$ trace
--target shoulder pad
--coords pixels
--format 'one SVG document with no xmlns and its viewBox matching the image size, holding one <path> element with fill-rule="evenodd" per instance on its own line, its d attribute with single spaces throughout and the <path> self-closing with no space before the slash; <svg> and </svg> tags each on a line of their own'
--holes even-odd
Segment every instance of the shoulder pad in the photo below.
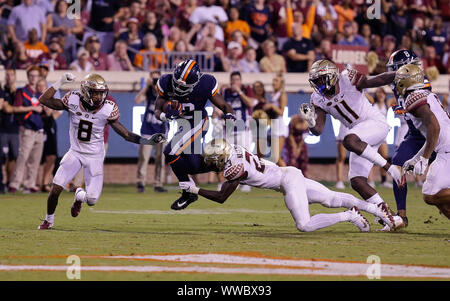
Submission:
<svg viewBox="0 0 450 301">
<path fill-rule="evenodd" d="M 416 90 L 418 91 L 414 91 L 406 98 L 405 105 L 405 111 L 410 112 L 419 107 L 422 105 L 427 103 L 427 98 L 430 93 L 429 91 L 423 90 Z"/>
<path fill-rule="evenodd" d="M 172 74 L 163 74 L 157 82 L 156 86 L 156 90 L 160 96 L 165 96 L 170 89 L 171 87 L 172 78 Z"/>
<path fill-rule="evenodd" d="M 112 102 L 109 100 L 106 101 L 109 102 L 113 104 L 114 106 L 108 118 L 108 121 L 114 121 L 119 119 L 120 115 L 120 111 L 117 104 L 114 102 Z"/>
<path fill-rule="evenodd" d="M 218 90 L 218 82 L 214 76 L 210 74 L 203 74 L 200 79 L 200 82 L 202 89 L 205 89 L 205 91 L 211 92 L 211 96 L 213 96 L 217 94 Z"/>
<path fill-rule="evenodd" d="M 347 76 L 351 84 L 351 85 L 356 86 L 361 79 L 364 75 L 360 73 L 355 69 L 345 69 L 342 73 L 342 75 Z M 347 71 L 347 73 L 343 73 L 346 71 Z"/>
<path fill-rule="evenodd" d="M 235 180 L 240 178 L 244 173 L 244 167 L 243 163 L 238 163 L 240 164 L 232 165 L 224 171 L 224 177 L 228 180 Z"/>
</svg>

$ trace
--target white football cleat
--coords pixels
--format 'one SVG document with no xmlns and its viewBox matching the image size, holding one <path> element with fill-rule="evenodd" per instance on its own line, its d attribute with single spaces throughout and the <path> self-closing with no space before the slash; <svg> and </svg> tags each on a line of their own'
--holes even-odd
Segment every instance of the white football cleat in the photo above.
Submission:
<svg viewBox="0 0 450 301">
<path fill-rule="evenodd" d="M 387 204 L 384 202 L 378 204 L 377 207 L 378 214 L 377 215 L 389 228 L 390 226 L 390 228 L 394 226 L 394 219 Z"/>
<path fill-rule="evenodd" d="M 351 215 L 351 217 L 350 222 L 356 226 L 362 231 L 360 232 L 369 232 L 370 230 L 369 222 L 367 220 L 360 212 L 358 208 L 355 206 L 348 210 L 348 211 Z"/>
</svg>

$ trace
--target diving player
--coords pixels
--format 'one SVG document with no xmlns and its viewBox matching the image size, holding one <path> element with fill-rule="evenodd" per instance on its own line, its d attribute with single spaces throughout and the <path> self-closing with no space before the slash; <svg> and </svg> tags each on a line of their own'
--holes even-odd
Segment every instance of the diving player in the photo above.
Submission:
<svg viewBox="0 0 450 301">
<path fill-rule="evenodd" d="M 299 113 L 308 123 L 310 129 L 313 134 L 320 135 L 324 128 L 327 112 L 340 121 L 343 125 L 349 129 L 343 140 L 344 147 L 350 152 L 349 162 L 350 166 L 349 177 L 352 188 L 359 193 L 364 200 L 376 204 L 385 210 L 389 210 L 387 205 L 375 189 L 368 184 L 368 176 L 374 163 L 386 170 L 399 185 L 402 178 L 399 170 L 387 162 L 377 151 L 389 132 L 390 128 L 385 119 L 370 103 L 362 89 L 381 86 L 392 83 L 396 72 L 388 72 L 372 77 L 367 77 L 352 69 L 346 69 L 340 73 L 333 62 L 326 60 L 319 60 L 314 62 L 310 70 L 309 81 L 315 92 L 311 95 L 311 107 L 305 103 L 301 105 Z M 389 226 L 394 229 L 394 220 L 391 215 Z"/>
<path fill-rule="evenodd" d="M 152 145 L 165 142 L 165 137 L 161 134 L 154 134 L 149 139 L 143 138 L 127 130 L 119 121 L 120 114 L 119 109 L 113 98 L 108 95 L 109 89 L 104 79 L 99 74 L 89 74 L 81 81 L 81 91 L 70 91 L 61 99 L 54 98 L 55 94 L 63 84 L 73 82 L 76 77 L 70 73 L 65 73 L 62 77 L 42 94 L 39 99 L 40 103 L 55 110 L 66 110 L 69 114 L 70 128 L 69 132 L 70 142 L 70 149 L 64 156 L 53 180 L 53 184 L 47 200 L 47 213 L 45 219 L 38 229 L 43 230 L 52 228 L 54 224 L 54 215 L 59 196 L 69 181 L 84 167 L 84 172 L 86 189 L 76 188 L 74 202 L 71 209 L 71 214 L 74 218 L 79 215 L 83 202 L 92 207 L 96 204 L 101 193 L 103 184 L 103 163 L 105 154 L 104 141 L 104 128 L 108 124 L 120 135 L 126 140 L 138 144 L 148 144 Z"/>
<path fill-rule="evenodd" d="M 225 102 L 218 92 L 218 83 L 214 76 L 209 74 L 202 74 L 196 61 L 190 59 L 179 63 L 172 74 L 166 74 L 161 76 L 157 83 L 156 88 L 159 95 L 156 101 L 155 115 L 159 120 L 164 121 L 176 119 L 178 130 L 172 139 L 167 145 L 164 150 L 166 161 L 171 167 L 178 179 L 181 187 L 186 182 L 190 181 L 189 174 L 197 174 L 212 171 L 209 167 L 205 165 L 202 155 L 202 148 L 201 141 L 208 129 L 209 121 L 205 107 L 208 100 L 225 113 L 225 120 L 236 120 L 231 106 Z M 185 208 L 191 203 L 197 200 L 198 196 L 183 189 L 181 196 L 170 206 L 174 210 L 180 210 Z M 163 113 L 165 103 L 168 109 Z"/>
<path fill-rule="evenodd" d="M 294 219 L 297 228 L 301 231 L 308 232 L 333 225 L 339 222 L 349 221 L 365 233 L 370 230 L 369 222 L 361 215 L 358 208 L 371 213 L 387 221 L 391 218 L 386 211 L 374 204 L 362 201 L 349 194 L 331 191 L 321 184 L 312 180 L 305 178 L 300 170 L 294 167 L 280 167 L 274 163 L 257 157 L 241 146 L 230 144 L 224 139 L 214 139 L 204 147 L 204 157 L 207 164 L 222 172 L 227 181 L 222 186 L 221 191 L 213 191 L 197 188 L 194 182 L 183 183 L 184 189 L 219 203 L 223 203 L 236 189 L 239 184 L 244 184 L 258 188 L 269 189 L 282 192 L 285 197 L 285 203 Z M 351 208 L 348 211 L 330 214 L 318 214 L 311 217 L 309 213 L 309 203 L 319 203 L 325 206 L 334 208 L 341 207 Z"/>
<path fill-rule="evenodd" d="M 417 175 L 423 175 L 428 167 L 428 163 L 433 152 L 436 151 L 436 159 L 430 166 L 424 183 L 422 188 L 423 198 L 426 203 L 430 205 L 435 205 L 446 217 L 450 219 L 450 177 L 448 177 L 448 171 L 450 168 L 450 116 L 444 109 L 437 95 L 425 89 L 424 78 L 423 72 L 419 66 L 413 64 L 409 64 L 401 67 L 396 73 L 395 80 L 395 88 L 399 96 L 403 98 L 405 107 L 406 115 L 410 120 L 415 128 L 426 138 L 425 144 L 414 156 L 403 164 L 403 173 L 411 172 Z"/>
</svg>

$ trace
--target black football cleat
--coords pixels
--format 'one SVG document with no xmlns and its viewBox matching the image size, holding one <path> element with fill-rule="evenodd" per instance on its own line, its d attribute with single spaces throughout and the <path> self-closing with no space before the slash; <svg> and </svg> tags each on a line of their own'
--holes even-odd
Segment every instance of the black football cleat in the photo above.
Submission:
<svg viewBox="0 0 450 301">
<path fill-rule="evenodd" d="M 198 199 L 198 195 L 183 190 L 182 195 L 179 199 L 178 199 L 171 205 L 171 209 L 176 210 L 180 210 L 184 209 L 189 206 L 189 204 L 193 203 L 194 202 Z"/>
</svg>

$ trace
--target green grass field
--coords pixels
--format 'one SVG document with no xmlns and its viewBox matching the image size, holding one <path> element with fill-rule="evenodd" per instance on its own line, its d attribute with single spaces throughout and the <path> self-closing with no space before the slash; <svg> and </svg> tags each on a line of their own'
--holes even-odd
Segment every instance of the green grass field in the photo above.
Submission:
<svg viewBox="0 0 450 301">
<path fill-rule="evenodd" d="M 215 253 L 232 254 L 237 253 L 260 258 L 267 257 L 297 259 L 317 259 L 360 262 L 365 263 L 368 255 L 378 255 L 382 264 L 407 264 L 443 267 L 450 267 L 450 238 L 449 221 L 434 208 L 422 202 L 420 190 L 410 186 L 407 207 L 410 224 L 408 228 L 392 233 L 382 233 L 375 231 L 382 226 L 373 223 L 374 217 L 364 212 L 372 227 L 370 233 L 361 233 L 351 223 L 343 223 L 311 233 L 302 233 L 297 230 L 280 194 L 272 191 L 254 189 L 248 194 L 237 192 L 224 204 L 216 204 L 201 197 L 186 210 L 179 212 L 170 210 L 170 204 L 180 195 L 174 188 L 167 194 L 155 194 L 150 186 L 144 194 L 137 194 L 134 186 L 106 185 L 96 207 L 84 207 L 77 219 L 69 216 L 74 194 L 66 192 L 62 194 L 56 213 L 54 230 L 38 232 L 37 227 L 45 216 L 47 194 L 21 195 L 0 195 L 0 266 L 36 265 L 67 266 L 66 259 L 69 255 L 81 256 L 81 266 L 143 266 L 179 268 L 238 268 L 256 267 L 249 263 L 232 264 L 199 262 L 195 263 L 158 260 L 113 259 L 98 258 L 102 255 L 199 254 Z M 81 280 L 367 280 L 366 277 L 299 275 L 206 272 L 178 271 L 170 270 L 162 272 L 98 271 L 82 271 Z M 43 268 L 35 271 L 0 270 L 0 280 L 67 280 L 66 271 L 47 271 Z M 346 209 L 331 209 L 312 204 L 310 214 L 336 212 Z M 391 190 L 379 188 L 379 191 L 391 207 L 396 208 Z M 382 279 L 410 279 L 412 278 L 382 277 Z"/>
</svg>

